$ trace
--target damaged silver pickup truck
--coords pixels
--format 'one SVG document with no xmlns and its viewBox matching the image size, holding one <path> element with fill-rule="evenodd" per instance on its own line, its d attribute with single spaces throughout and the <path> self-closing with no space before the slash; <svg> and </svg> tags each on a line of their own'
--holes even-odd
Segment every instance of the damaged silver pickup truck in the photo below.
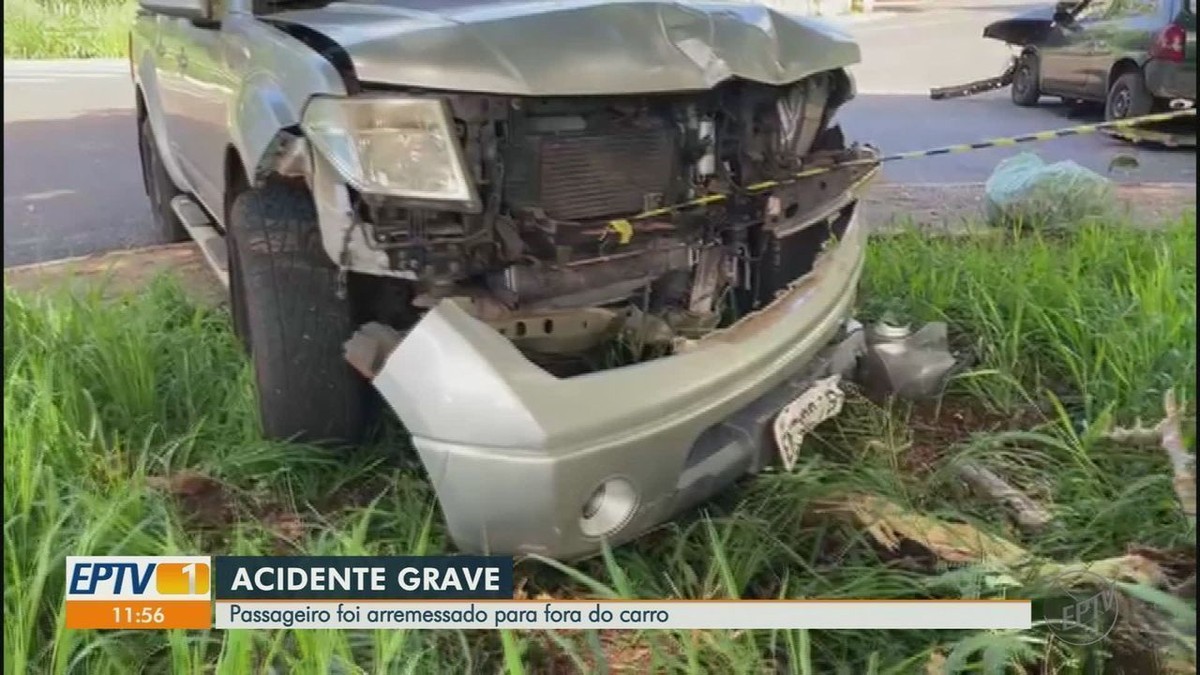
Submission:
<svg viewBox="0 0 1200 675">
<path fill-rule="evenodd" d="M 863 262 L 866 231 L 858 216 L 858 191 L 876 172 L 874 149 L 846 143 L 833 115 L 855 92 L 846 68 L 860 59 L 857 44 L 828 25 L 752 5 L 697 2 L 494 0 L 273 0 L 143 0 L 130 45 L 146 189 L 164 237 L 196 240 L 229 288 L 235 328 L 253 360 L 264 434 L 280 439 L 359 441 L 382 397 L 406 427 L 434 485 L 453 539 L 462 550 L 576 557 L 631 538 L 772 462 L 779 435 L 807 429 L 840 407 L 836 380 L 855 366 L 864 338 L 844 339 Z M 802 169 L 846 163 L 858 163 L 764 189 Z"/>
</svg>

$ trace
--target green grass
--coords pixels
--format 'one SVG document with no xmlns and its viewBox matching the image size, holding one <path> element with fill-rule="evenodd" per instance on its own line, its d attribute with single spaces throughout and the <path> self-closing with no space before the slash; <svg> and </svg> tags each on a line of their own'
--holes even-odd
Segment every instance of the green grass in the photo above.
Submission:
<svg viewBox="0 0 1200 675">
<path fill-rule="evenodd" d="M 1043 626 L 1025 633 L 929 631 L 792 631 L 597 633 L 377 631 L 148 632 L 123 634 L 68 631 L 62 626 L 63 559 L 66 555 L 203 553 L 411 554 L 450 550 L 434 499 L 414 457 L 398 436 L 346 459 L 336 452 L 258 441 L 248 371 L 223 313 L 192 304 L 175 284 L 163 279 L 141 295 L 116 302 L 77 296 L 4 294 L 5 672 L 169 673 L 332 672 L 590 672 L 627 665 L 640 672 L 914 673 L 938 651 L 957 672 L 993 672 L 1015 663 L 1040 672 L 1079 672 L 1123 643 L 1110 641 L 1086 651 L 1051 643 Z M 955 439 L 913 468 L 917 447 L 931 442 L 912 430 L 906 405 L 879 406 L 855 397 L 838 420 L 809 441 L 795 475 L 766 474 L 641 540 L 570 568 L 528 559 L 517 568 L 530 594 L 659 598 L 776 597 L 960 597 L 969 591 L 943 568 L 900 564 L 847 525 L 811 517 L 812 502 L 849 491 L 872 491 L 922 513 L 966 519 L 1059 562 L 1119 556 L 1133 545 L 1171 551 L 1191 549 L 1196 537 L 1176 505 L 1166 460 L 1157 453 L 1102 444 L 1096 433 L 1110 420 L 1154 419 L 1166 386 L 1195 399 L 1195 218 L 1155 231 L 1089 226 L 1074 236 L 964 239 L 901 236 L 873 242 L 862 298 L 864 317 L 890 310 L 915 319 L 947 319 L 959 341 L 975 350 L 981 362 L 955 382 L 950 399 L 1001 418 L 1036 404 L 1041 414 L 1015 431 L 983 432 Z M 998 507 L 961 491 L 945 469 L 966 453 L 1028 489 L 1053 509 L 1057 523 L 1037 538 L 1012 532 Z M 185 469 L 199 471 L 226 486 L 217 497 L 235 513 L 231 521 L 206 516 L 202 505 L 173 500 L 153 479 Z M 279 523 L 281 512 L 307 525 L 297 542 Z M 1127 621 L 1121 634 L 1145 644 L 1149 628 Z M 1155 638 L 1194 649 L 1194 638 Z M 1015 596 L 1040 592 L 1032 586 L 1011 591 Z"/>
<path fill-rule="evenodd" d="M 69 58 L 126 57 L 128 49 L 128 35 L 138 3 L 127 0 L 4 0 L 4 58 L 44 59 L 53 58 Z"/>
</svg>

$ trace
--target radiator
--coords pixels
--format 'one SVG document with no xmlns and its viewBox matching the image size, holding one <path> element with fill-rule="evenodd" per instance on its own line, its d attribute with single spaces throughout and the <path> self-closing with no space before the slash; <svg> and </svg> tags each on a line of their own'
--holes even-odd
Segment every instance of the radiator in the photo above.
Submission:
<svg viewBox="0 0 1200 675">
<path fill-rule="evenodd" d="M 585 220 L 642 211 L 648 200 L 661 199 L 671 186 L 676 161 L 674 137 L 667 129 L 617 129 L 561 134 L 531 134 L 523 136 L 510 154 L 506 168 L 506 190 L 508 203 L 514 207 L 539 207 L 551 218 L 565 220 Z"/>
</svg>

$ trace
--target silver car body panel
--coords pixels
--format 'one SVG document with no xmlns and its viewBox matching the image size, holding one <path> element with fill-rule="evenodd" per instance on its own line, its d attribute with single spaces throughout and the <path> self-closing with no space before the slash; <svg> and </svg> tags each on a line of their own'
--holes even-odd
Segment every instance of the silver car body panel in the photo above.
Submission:
<svg viewBox="0 0 1200 675">
<path fill-rule="evenodd" d="M 186 186 L 187 182 L 177 160 L 168 143 L 166 131 L 165 108 L 161 99 L 161 91 L 156 64 L 160 52 L 161 36 L 158 25 L 164 18 L 151 15 L 141 15 L 131 28 L 130 45 L 130 60 L 132 77 L 145 105 L 145 111 L 158 146 L 159 155 L 168 174 L 177 186 Z"/>
<path fill-rule="evenodd" d="M 454 541 L 464 550 L 498 553 L 537 552 L 565 559 L 596 552 L 599 535 L 582 528 L 584 503 L 603 482 L 614 479 L 631 512 L 602 536 L 614 543 L 625 541 L 764 466 L 770 453 L 767 429 L 774 415 L 836 361 L 822 356 L 852 309 L 867 235 L 854 207 L 840 202 L 829 209 L 850 208 L 845 233 L 819 259 L 813 270 L 769 306 L 675 355 L 574 378 L 558 379 L 532 364 L 508 340 L 451 302 L 430 309 L 390 356 L 373 381 L 409 430 L 443 507 Z M 345 48 L 361 81 L 429 89 L 528 95 L 626 94 L 707 89 L 732 77 L 779 85 L 857 63 L 860 51 L 851 38 L 828 25 L 748 4 L 569 1 L 392 0 L 378 3 L 336 3 L 322 9 L 253 16 L 248 0 L 229 0 L 218 23 L 202 28 L 185 19 L 141 14 L 131 37 L 131 64 L 166 165 L 180 189 L 195 196 L 219 223 L 224 215 L 226 161 L 232 148 L 251 180 L 279 132 L 297 126 L 312 95 L 346 95 L 347 83 L 326 57 L 268 21 L 294 22 L 323 34 Z M 399 275 L 353 226 L 346 185 L 323 157 L 312 152 L 310 178 L 326 251 L 353 272 Z"/>
<path fill-rule="evenodd" d="M 762 467 L 770 447 L 766 430 L 775 414 L 816 377 L 826 374 L 830 360 L 819 358 L 850 314 L 864 258 L 867 228 L 858 222 L 856 201 L 844 236 L 820 258 L 812 271 L 768 306 L 684 352 L 642 363 L 566 379 L 556 378 L 528 361 L 508 340 L 449 300 L 432 308 L 389 355 L 373 383 L 404 423 L 433 483 L 456 545 L 469 552 L 534 553 L 566 559 L 596 552 L 600 544 L 580 525 L 584 504 L 600 484 L 615 477 L 632 486 L 637 507 L 609 539 L 615 544 L 629 539 Z"/>
<path fill-rule="evenodd" d="M 434 89 L 534 96 L 628 94 L 709 89 L 730 77 L 775 85 L 788 84 L 818 72 L 850 66 L 860 61 L 860 49 L 851 37 L 826 22 L 786 14 L 764 6 L 739 3 L 579 0 L 564 2 L 522 0 L 435 2 L 428 0 L 382 0 L 378 2 L 338 2 L 319 9 L 283 12 L 271 15 L 272 19 L 300 24 L 326 35 L 348 52 L 360 81 Z"/>
<path fill-rule="evenodd" d="M 860 59 L 859 49 L 852 39 L 828 24 L 746 4 L 574 1 L 431 2 L 427 0 L 392 0 L 386 3 L 335 3 L 324 8 L 271 14 L 269 20 L 300 24 L 326 35 L 348 51 L 360 78 L 373 82 L 453 90 L 548 95 L 628 93 L 706 89 L 731 76 L 784 85 L 819 71 L 847 67 Z M 151 14 L 138 16 L 131 43 L 135 82 L 143 96 L 166 168 L 180 189 L 195 196 L 217 222 L 224 225 L 225 149 L 233 148 L 251 180 L 279 131 L 298 125 L 309 98 L 319 94 L 346 95 L 346 83 L 330 62 L 307 45 L 251 13 L 249 0 L 231 0 L 218 28 L 201 28 L 186 19 Z M 342 179 L 318 156 L 313 156 L 311 178 L 327 253 L 351 272 L 406 278 L 412 273 L 390 269 L 384 256 L 353 228 Z"/>
<path fill-rule="evenodd" d="M 143 96 L 162 157 L 179 189 L 193 194 L 219 223 L 222 219 L 225 175 L 224 151 L 229 147 L 236 150 L 247 176 L 251 177 L 279 130 L 297 125 L 309 99 L 316 94 L 343 95 L 347 92 L 342 77 L 327 60 L 298 40 L 248 14 L 240 1 L 232 3 L 218 30 L 195 27 L 189 20 L 158 15 L 139 16 L 134 26 L 131 43 L 135 85 Z M 187 152 L 188 148 L 204 148 L 204 153 Z"/>
</svg>

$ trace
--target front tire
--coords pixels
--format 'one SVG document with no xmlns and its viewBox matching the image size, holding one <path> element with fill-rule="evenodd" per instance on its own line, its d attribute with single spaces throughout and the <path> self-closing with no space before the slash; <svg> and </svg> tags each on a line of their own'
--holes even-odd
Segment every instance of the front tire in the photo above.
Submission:
<svg viewBox="0 0 1200 675">
<path fill-rule="evenodd" d="M 260 418 L 264 435 L 270 439 L 347 444 L 359 443 L 366 433 L 369 385 L 343 358 L 343 345 L 355 328 L 350 303 L 336 296 L 337 272 L 324 251 L 312 198 L 304 187 L 275 180 L 263 186 L 247 190 L 236 198 L 230 210 L 230 290 L 236 328 L 249 351 L 254 368 Z"/>
<path fill-rule="evenodd" d="M 1105 106 L 1105 121 L 1115 121 L 1150 114 L 1154 106 L 1154 98 L 1147 88 L 1142 74 L 1139 70 L 1120 75 L 1109 88 Z"/>
<path fill-rule="evenodd" d="M 141 160 L 144 186 L 149 199 L 153 221 L 162 243 L 176 243 L 190 240 L 190 235 L 171 206 L 171 200 L 181 193 L 167 172 L 162 160 L 149 118 L 143 118 L 139 126 L 139 148 Z"/>
<path fill-rule="evenodd" d="M 1014 104 L 1023 107 L 1029 107 L 1036 106 L 1039 102 L 1041 97 L 1040 84 L 1040 67 L 1038 57 L 1033 52 L 1026 52 L 1019 57 L 1010 87 L 1011 97 Z"/>
</svg>

